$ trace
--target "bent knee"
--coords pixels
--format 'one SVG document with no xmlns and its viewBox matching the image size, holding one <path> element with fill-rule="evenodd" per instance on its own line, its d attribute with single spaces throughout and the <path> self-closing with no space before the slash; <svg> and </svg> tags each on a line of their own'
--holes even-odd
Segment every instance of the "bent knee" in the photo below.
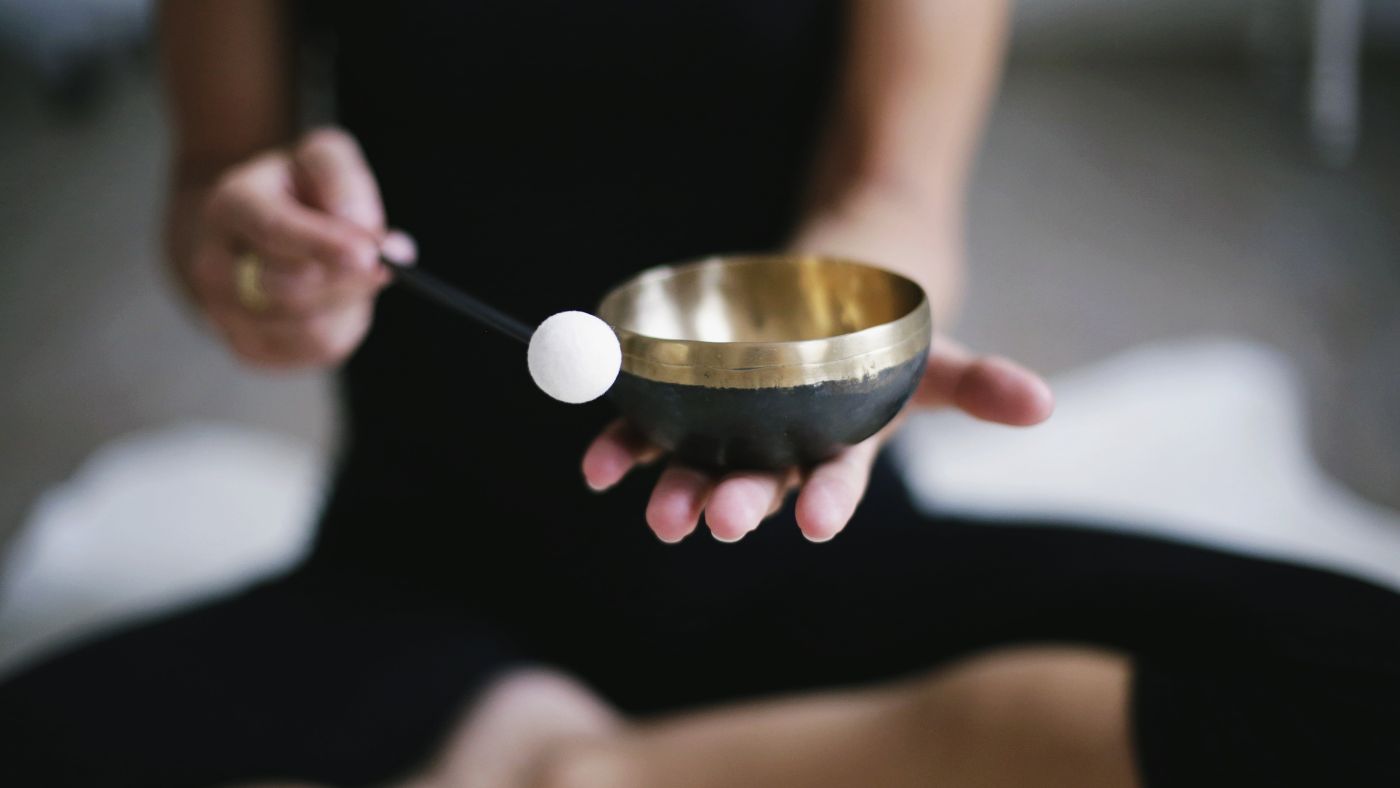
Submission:
<svg viewBox="0 0 1400 788">
<path fill-rule="evenodd" d="M 1134 785 L 1135 781 L 1131 755 L 1128 714 L 1131 663 L 1122 655 L 1087 649 L 1044 647 L 993 652 L 954 664 L 921 681 L 914 688 L 910 707 L 923 726 L 924 745 L 932 748 L 943 761 L 972 777 L 1004 776 L 1009 784 L 1033 774 L 1042 784 L 1091 785 Z"/>
<path fill-rule="evenodd" d="M 627 757 L 614 748 L 605 745 L 582 744 L 558 749 L 542 762 L 535 771 L 529 783 L 529 788 L 643 788 L 644 784 Z"/>
<path fill-rule="evenodd" d="M 570 675 L 550 668 L 532 667 L 509 672 L 499 677 L 486 688 L 476 702 L 474 712 L 476 716 L 535 718 L 562 732 L 566 731 L 581 734 L 610 732 L 620 724 L 620 717 L 606 702 L 588 687 Z"/>
</svg>

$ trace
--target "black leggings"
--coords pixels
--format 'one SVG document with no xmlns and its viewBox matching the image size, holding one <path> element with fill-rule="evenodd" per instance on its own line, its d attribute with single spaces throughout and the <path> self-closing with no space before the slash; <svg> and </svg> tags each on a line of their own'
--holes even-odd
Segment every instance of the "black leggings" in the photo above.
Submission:
<svg viewBox="0 0 1400 788">
<path fill-rule="evenodd" d="M 678 547 L 659 544 L 638 524 L 572 530 L 567 550 L 542 548 L 527 561 L 464 558 L 460 589 L 447 591 L 323 560 L 225 599 L 89 641 L 0 686 L 0 785 L 177 786 L 277 777 L 362 786 L 400 775 L 424 761 L 482 682 L 512 667 L 539 662 L 569 671 L 627 712 L 642 714 L 765 694 L 870 682 L 918 672 L 978 650 L 1015 644 L 1076 643 L 1117 649 L 1133 658 L 1132 720 L 1136 755 L 1147 786 L 1397 786 L 1400 775 L 1400 595 L 1339 575 L 1157 540 L 1062 524 L 931 519 L 915 514 L 892 475 L 882 469 L 867 503 L 845 533 L 826 545 L 807 544 L 786 513 L 734 546 L 719 544 L 700 531 Z"/>
</svg>

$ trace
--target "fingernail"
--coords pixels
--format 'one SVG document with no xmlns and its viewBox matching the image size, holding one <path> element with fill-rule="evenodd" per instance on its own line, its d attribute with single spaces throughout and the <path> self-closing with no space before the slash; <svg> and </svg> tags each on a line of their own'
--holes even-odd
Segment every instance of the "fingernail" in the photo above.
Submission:
<svg viewBox="0 0 1400 788">
<path fill-rule="evenodd" d="M 718 541 L 723 543 L 730 544 L 740 541 L 749 531 L 746 531 L 733 538 L 728 538 L 722 537 L 714 531 L 712 529 L 710 532 L 713 538 Z"/>
<path fill-rule="evenodd" d="M 759 506 L 751 509 L 748 513 L 747 521 L 751 523 L 744 532 L 745 534 L 750 533 L 757 529 L 768 515 L 765 507 Z"/>
<path fill-rule="evenodd" d="M 392 230 L 384 236 L 380 246 L 380 254 L 392 262 L 403 265 L 413 264 L 417 258 L 417 246 L 413 238 L 400 230 Z"/>
</svg>

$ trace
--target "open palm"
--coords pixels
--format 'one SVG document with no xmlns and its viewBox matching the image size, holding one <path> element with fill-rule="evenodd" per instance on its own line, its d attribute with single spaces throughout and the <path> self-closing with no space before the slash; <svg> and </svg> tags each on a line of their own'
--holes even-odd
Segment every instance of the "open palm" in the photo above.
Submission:
<svg viewBox="0 0 1400 788">
<path fill-rule="evenodd" d="M 860 444 L 854 445 L 812 468 L 791 468 L 781 471 L 733 471 L 720 477 L 673 462 L 659 477 L 646 510 L 646 520 L 661 541 L 678 542 L 697 529 L 702 517 L 716 539 L 733 543 L 757 528 L 765 518 L 777 511 L 792 488 L 800 488 L 796 504 L 796 520 L 803 534 L 812 541 L 828 541 L 845 527 L 862 499 L 877 452 L 899 423 L 895 423 Z M 934 342 L 925 372 L 910 407 L 953 407 L 982 420 L 1016 426 L 1032 426 L 1048 418 L 1054 406 L 1050 387 L 1036 374 L 1004 358 L 975 355 L 949 339 L 938 337 Z M 604 430 L 587 449 L 582 462 L 585 479 L 594 490 L 610 489 L 635 467 L 658 459 L 664 452 L 639 436 L 621 419 Z"/>
</svg>

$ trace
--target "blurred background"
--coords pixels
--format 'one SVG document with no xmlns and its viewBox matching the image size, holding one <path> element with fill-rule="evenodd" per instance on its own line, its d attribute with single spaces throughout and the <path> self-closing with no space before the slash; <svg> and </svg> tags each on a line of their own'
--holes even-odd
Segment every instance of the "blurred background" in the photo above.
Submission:
<svg viewBox="0 0 1400 788">
<path fill-rule="evenodd" d="M 972 345 L 1018 358 L 1062 381 L 1062 414 L 1036 442 L 986 443 L 960 423 L 920 423 L 902 449 L 928 505 L 1059 508 L 1109 519 L 1195 522 L 1183 537 L 1264 543 L 1292 527 L 1294 550 L 1374 557 L 1371 574 L 1399 579 L 1400 537 L 1400 194 L 1400 2 L 1369 0 L 1020 0 L 1011 61 L 987 134 L 970 202 L 972 287 L 957 334 Z M 0 371 L 0 549 L 7 551 L 0 606 L 0 654 L 20 650 L 55 631 L 168 598 L 176 587 L 202 590 L 289 558 L 301 543 L 335 428 L 331 386 L 321 375 L 262 375 L 241 371 L 181 306 L 165 280 L 158 240 L 166 145 L 147 0 L 0 0 Z"/>
</svg>

